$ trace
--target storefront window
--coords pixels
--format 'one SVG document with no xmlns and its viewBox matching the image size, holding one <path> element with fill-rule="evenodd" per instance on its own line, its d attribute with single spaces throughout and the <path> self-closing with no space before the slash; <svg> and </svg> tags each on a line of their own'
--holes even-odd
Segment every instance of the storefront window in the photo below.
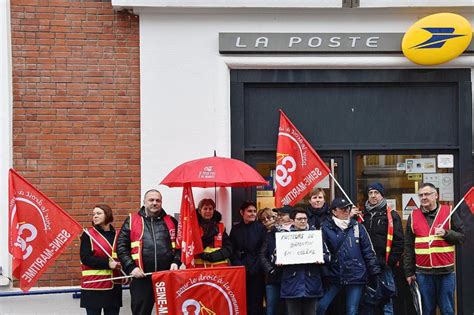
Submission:
<svg viewBox="0 0 474 315">
<path fill-rule="evenodd" d="M 390 206 L 395 209 L 403 219 L 404 225 L 411 211 L 419 206 L 417 191 L 422 182 L 431 182 L 437 187 L 439 195 L 439 199 L 442 204 L 452 205 L 454 200 L 454 177 L 453 173 L 454 161 L 453 155 L 423 154 L 415 154 L 411 155 L 356 155 L 356 180 L 357 204 L 364 209 L 367 198 L 366 188 L 370 183 L 379 182 L 385 187 L 385 198 Z"/>
</svg>

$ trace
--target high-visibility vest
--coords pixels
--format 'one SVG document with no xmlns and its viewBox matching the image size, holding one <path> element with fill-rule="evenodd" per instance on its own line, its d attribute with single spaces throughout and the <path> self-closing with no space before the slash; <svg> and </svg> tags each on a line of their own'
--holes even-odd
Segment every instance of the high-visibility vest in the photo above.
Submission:
<svg viewBox="0 0 474 315">
<path fill-rule="evenodd" d="M 222 242 L 225 228 L 223 223 L 217 223 L 218 229 L 218 233 L 214 237 L 213 247 L 208 246 L 204 249 L 204 253 L 211 253 L 218 250 L 222 248 Z M 196 268 L 208 268 L 224 266 L 229 266 L 229 259 L 220 260 L 222 261 L 211 262 L 203 260 L 196 255 L 194 261 Z M 201 237 L 203 236 L 204 232 L 201 227 Z"/>
<path fill-rule="evenodd" d="M 388 224 L 387 233 L 386 252 L 386 263 L 388 264 L 389 255 L 390 255 L 392 247 L 393 237 L 394 230 L 393 219 L 391 211 L 392 211 L 388 206 L 387 208 L 387 214 Z"/>
<path fill-rule="evenodd" d="M 411 217 L 412 230 L 415 236 L 415 248 L 416 266 L 422 268 L 439 268 L 453 266 L 455 262 L 454 259 L 455 246 L 445 241 L 443 237 L 435 236 L 434 233 L 435 228 L 441 225 L 448 217 L 452 208 L 443 204 L 438 211 L 431 227 L 429 226 L 425 217 L 420 209 L 413 210 Z M 450 229 L 451 220 L 449 218 L 442 228 L 446 230 Z"/>
<path fill-rule="evenodd" d="M 134 214 L 130 214 L 130 218 L 129 222 L 130 226 L 131 255 L 135 263 L 140 269 L 144 270 L 143 260 L 142 255 L 143 242 L 144 224 L 143 217 L 137 213 L 132 213 Z M 176 232 L 174 223 L 169 215 L 164 215 L 163 219 L 166 225 L 170 236 L 172 249 L 174 250 L 176 247 Z"/>
<path fill-rule="evenodd" d="M 113 288 L 114 284 L 112 281 L 104 281 L 85 284 L 86 281 L 99 280 L 111 278 L 113 275 L 113 271 L 110 269 L 94 269 L 86 265 L 81 263 L 82 274 L 81 279 L 81 288 L 87 290 L 109 290 Z M 95 240 L 90 239 L 93 256 L 107 258 L 112 254 L 112 249 L 113 247 L 101 233 L 94 228 L 88 228 L 89 236 Z M 94 242 L 96 241 L 107 251 L 108 255 Z"/>
</svg>

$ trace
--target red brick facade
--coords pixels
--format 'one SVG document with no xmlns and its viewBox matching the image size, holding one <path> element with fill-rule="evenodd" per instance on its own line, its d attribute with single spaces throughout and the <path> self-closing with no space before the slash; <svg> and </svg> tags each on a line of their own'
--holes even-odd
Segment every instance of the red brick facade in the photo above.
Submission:
<svg viewBox="0 0 474 315">
<path fill-rule="evenodd" d="M 139 27 L 138 17 L 132 14 L 114 11 L 110 2 L 51 0 L 11 0 L 11 14 L 13 69 L 13 165 L 16 170 L 67 211 L 84 226 L 90 226 L 92 207 L 100 203 L 110 204 L 115 213 L 115 226 L 119 228 L 125 216 L 131 209 L 136 210 L 140 202 L 140 126 Z M 79 242 L 75 241 L 41 278 L 36 286 L 49 286 L 78 285 L 80 277 Z"/>
</svg>

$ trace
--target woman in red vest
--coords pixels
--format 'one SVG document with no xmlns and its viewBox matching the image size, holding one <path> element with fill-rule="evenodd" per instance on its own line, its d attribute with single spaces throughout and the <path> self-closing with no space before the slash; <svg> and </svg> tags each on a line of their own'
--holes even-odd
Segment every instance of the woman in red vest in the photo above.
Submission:
<svg viewBox="0 0 474 315">
<path fill-rule="evenodd" d="M 106 315 L 118 314 L 122 305 L 122 285 L 111 281 L 104 281 L 86 284 L 85 281 L 104 279 L 110 278 L 114 276 L 120 276 L 121 263 L 111 258 L 116 256 L 113 252 L 116 232 L 110 223 L 113 221 L 112 209 L 107 205 L 99 205 L 93 208 L 92 217 L 93 227 L 88 228 L 86 233 L 84 232 L 81 237 L 81 242 L 80 253 L 82 272 L 81 283 L 81 295 L 80 308 L 86 308 L 87 315 L 101 314 L 103 308 Z"/>
<path fill-rule="evenodd" d="M 211 199 L 202 199 L 199 203 L 197 208 L 198 220 L 201 230 L 201 237 L 204 253 L 200 254 L 195 257 L 195 267 L 208 268 L 229 265 L 229 259 L 232 254 L 232 244 L 225 230 L 224 224 L 221 221 L 222 217 L 220 213 L 215 210 L 215 202 Z"/>
</svg>

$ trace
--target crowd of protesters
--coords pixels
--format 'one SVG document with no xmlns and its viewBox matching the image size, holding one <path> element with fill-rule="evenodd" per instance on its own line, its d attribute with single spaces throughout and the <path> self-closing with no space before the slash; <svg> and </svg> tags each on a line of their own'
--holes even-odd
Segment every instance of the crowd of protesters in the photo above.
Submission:
<svg viewBox="0 0 474 315">
<path fill-rule="evenodd" d="M 454 246 L 464 243 L 462 222 L 455 216 L 449 217 L 450 208 L 439 204 L 436 188 L 431 184 L 422 184 L 419 193 L 421 206 L 410 215 L 404 234 L 400 216 L 386 204 L 384 187 L 378 182 L 367 186 L 367 201 L 362 212 L 345 198 L 336 198 L 328 203 L 323 189 L 316 188 L 309 195 L 309 205 L 287 206 L 275 209 L 265 208 L 258 211 L 255 202 L 245 201 L 240 208 L 241 222 L 234 225 L 228 235 L 214 201 L 210 199 L 202 199 L 196 208 L 204 252 L 195 256 L 196 267 L 209 268 L 230 265 L 246 267 L 247 315 L 303 315 L 326 314 L 333 306 L 336 297 L 341 291 L 346 314 L 394 314 L 393 299 L 397 291 L 393 271 L 394 266 L 402 265 L 409 286 L 417 280 L 420 290 L 424 314 L 434 315 L 437 306 L 442 314 L 454 314 Z M 176 247 L 177 222 L 162 209 L 162 195 L 156 189 L 145 193 L 142 208 L 128 217 L 123 224 L 114 243 L 116 232 L 110 224 L 113 220 L 112 211 L 107 205 L 96 206 L 93 211 L 93 225 L 81 239 L 81 260 L 83 267 L 83 280 L 94 279 L 120 272 L 133 276 L 130 286 L 132 314 L 151 314 L 154 302 L 151 280 L 148 273 L 163 270 L 177 270 L 181 264 L 179 251 Z M 298 232 L 320 230 L 323 242 L 323 260 L 312 263 L 281 265 L 277 260 L 276 233 Z M 118 314 L 122 305 L 121 284 L 111 282 L 82 286 L 81 307 L 86 308 L 88 314 L 100 314 L 102 308 L 106 314 Z M 111 257 L 115 242 L 118 257 Z"/>
</svg>

